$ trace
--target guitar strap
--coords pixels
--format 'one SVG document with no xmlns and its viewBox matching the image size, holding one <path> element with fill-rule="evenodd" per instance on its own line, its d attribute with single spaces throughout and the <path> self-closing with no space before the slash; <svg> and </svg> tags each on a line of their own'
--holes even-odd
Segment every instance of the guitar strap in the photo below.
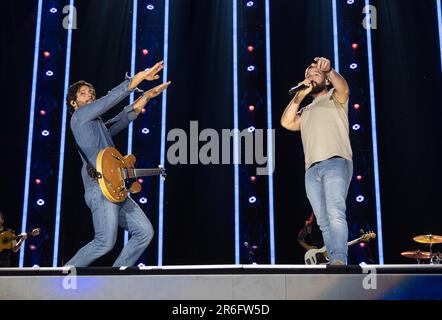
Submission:
<svg viewBox="0 0 442 320">
<path fill-rule="evenodd" d="M 97 179 L 102 178 L 102 174 L 96 170 L 95 166 L 94 166 L 84 153 L 78 144 L 76 143 L 77 150 L 79 151 L 80 155 L 86 163 L 87 164 L 86 166 L 87 172 L 90 177 L 94 179 Z"/>
</svg>

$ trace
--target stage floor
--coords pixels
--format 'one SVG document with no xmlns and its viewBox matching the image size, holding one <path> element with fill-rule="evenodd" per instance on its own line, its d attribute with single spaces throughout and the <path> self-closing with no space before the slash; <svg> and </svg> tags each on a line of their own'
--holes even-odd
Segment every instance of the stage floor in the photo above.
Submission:
<svg viewBox="0 0 442 320">
<path fill-rule="evenodd" d="M 0 268 L 0 299 L 23 299 L 42 300 L 81 299 L 94 300 L 99 299 L 148 300 L 293 300 L 297 299 L 310 300 L 318 299 L 381 300 L 385 299 L 442 300 L 442 265 L 373 265 L 337 267 L 294 265 L 207 265 L 193 266 L 180 266 L 111 268 Z"/>
</svg>

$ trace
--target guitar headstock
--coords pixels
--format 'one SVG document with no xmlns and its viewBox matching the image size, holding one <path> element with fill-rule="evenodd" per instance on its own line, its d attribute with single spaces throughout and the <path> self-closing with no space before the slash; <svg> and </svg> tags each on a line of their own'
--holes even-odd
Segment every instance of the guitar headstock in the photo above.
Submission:
<svg viewBox="0 0 442 320">
<path fill-rule="evenodd" d="M 367 232 L 363 235 L 361 237 L 361 241 L 369 241 L 370 239 L 374 239 L 376 237 L 376 233 L 372 232 L 374 231 L 371 231 Z"/>
<path fill-rule="evenodd" d="M 166 175 L 166 170 L 162 165 L 158 165 L 158 167 L 160 171 L 159 173 L 163 179 L 164 180 L 166 179 L 167 173 Z"/>
<path fill-rule="evenodd" d="M 32 230 L 31 234 L 32 236 L 36 236 L 40 234 L 40 228 L 36 228 Z"/>
</svg>

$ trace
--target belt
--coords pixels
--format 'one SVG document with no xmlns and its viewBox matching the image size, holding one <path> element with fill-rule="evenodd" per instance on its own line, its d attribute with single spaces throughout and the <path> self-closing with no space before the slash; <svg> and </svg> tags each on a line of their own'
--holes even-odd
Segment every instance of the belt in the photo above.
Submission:
<svg viewBox="0 0 442 320">
<path fill-rule="evenodd" d="M 324 161 L 336 158 L 343 158 L 340 156 L 334 156 L 332 157 L 321 161 L 315 162 L 309 167 L 311 168 L 316 165 Z"/>
</svg>

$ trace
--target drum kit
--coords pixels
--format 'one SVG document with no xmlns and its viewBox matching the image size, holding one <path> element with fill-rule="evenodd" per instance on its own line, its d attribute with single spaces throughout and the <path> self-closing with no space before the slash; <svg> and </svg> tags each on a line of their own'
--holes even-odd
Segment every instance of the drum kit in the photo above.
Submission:
<svg viewBox="0 0 442 320">
<path fill-rule="evenodd" d="M 420 264 L 424 261 L 428 261 L 429 264 L 442 264 L 442 253 L 440 252 L 435 253 L 433 250 L 433 245 L 442 243 L 442 236 L 429 234 L 430 235 L 423 235 L 415 236 L 413 239 L 415 242 L 423 244 L 428 245 L 430 251 L 419 251 L 421 250 L 401 252 L 401 255 L 407 258 L 413 259 L 417 259 L 418 264 Z"/>
</svg>

